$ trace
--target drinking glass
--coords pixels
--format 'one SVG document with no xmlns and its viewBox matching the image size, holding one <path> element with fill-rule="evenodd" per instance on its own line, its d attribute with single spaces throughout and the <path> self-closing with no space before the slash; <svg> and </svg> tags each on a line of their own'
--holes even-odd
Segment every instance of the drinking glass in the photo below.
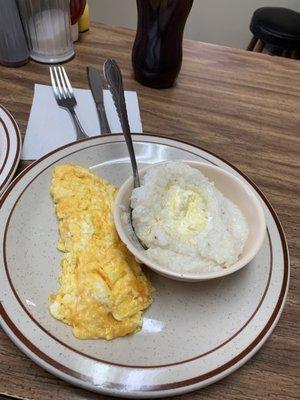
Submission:
<svg viewBox="0 0 300 400">
<path fill-rule="evenodd" d="M 182 58 L 182 45 L 184 28 L 193 4 L 193 0 L 137 0 L 138 20 L 137 31 L 132 53 L 132 61 L 135 79 L 142 84 L 154 88 L 168 88 L 174 85 L 181 68 Z"/>
</svg>

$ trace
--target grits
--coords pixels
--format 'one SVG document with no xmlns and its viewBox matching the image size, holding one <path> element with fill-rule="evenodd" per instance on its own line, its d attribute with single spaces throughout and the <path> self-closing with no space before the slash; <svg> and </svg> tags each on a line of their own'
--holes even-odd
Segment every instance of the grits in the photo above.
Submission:
<svg viewBox="0 0 300 400">
<path fill-rule="evenodd" d="M 243 250 L 248 234 L 248 227 L 245 219 L 238 207 L 221 193 L 200 171 L 181 162 L 174 161 L 152 167 L 146 173 L 140 187 L 133 190 L 131 200 L 133 226 L 138 237 L 147 247 L 146 253 L 154 261 L 177 272 L 206 272 L 219 270 L 228 267 L 236 262 Z"/>
</svg>

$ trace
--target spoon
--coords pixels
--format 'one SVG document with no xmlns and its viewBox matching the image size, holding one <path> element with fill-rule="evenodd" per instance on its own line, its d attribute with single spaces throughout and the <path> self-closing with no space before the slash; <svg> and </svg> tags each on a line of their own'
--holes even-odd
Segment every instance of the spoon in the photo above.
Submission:
<svg viewBox="0 0 300 400">
<path fill-rule="evenodd" d="M 103 72 L 113 99 L 120 121 L 125 139 L 129 153 L 130 158 L 132 167 L 134 184 L 134 188 L 140 187 L 140 182 L 137 164 L 131 136 L 126 105 L 124 94 L 123 82 L 121 72 L 116 61 L 112 59 L 107 59 L 103 66 Z"/>
<path fill-rule="evenodd" d="M 134 189 L 140 186 L 140 181 L 136 159 L 133 145 L 131 136 L 126 105 L 124 94 L 124 90 L 122 76 L 120 69 L 116 61 L 112 59 L 107 59 L 103 66 L 103 72 L 113 99 L 120 121 L 123 132 L 128 150 L 131 162 L 133 174 Z M 132 221 L 132 207 L 130 213 L 130 222 L 133 231 L 137 239 L 144 249 L 147 249 L 147 247 L 138 237 L 134 229 Z"/>
</svg>

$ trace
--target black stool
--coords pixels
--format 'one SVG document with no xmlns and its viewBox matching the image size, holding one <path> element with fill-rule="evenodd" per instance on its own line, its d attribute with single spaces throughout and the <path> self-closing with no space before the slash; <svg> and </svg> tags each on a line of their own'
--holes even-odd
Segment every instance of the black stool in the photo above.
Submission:
<svg viewBox="0 0 300 400">
<path fill-rule="evenodd" d="M 300 13 L 294 11 L 286 8 L 276 7 L 263 7 L 256 10 L 253 15 L 251 20 L 250 29 L 254 36 L 251 41 L 247 49 L 247 50 L 252 51 L 259 52 L 296 59 L 300 59 Z"/>
</svg>

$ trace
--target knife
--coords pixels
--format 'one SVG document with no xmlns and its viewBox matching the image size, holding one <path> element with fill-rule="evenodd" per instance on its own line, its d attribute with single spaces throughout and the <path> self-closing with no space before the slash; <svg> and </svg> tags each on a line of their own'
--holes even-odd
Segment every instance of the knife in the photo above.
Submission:
<svg viewBox="0 0 300 400">
<path fill-rule="evenodd" d="M 97 69 L 91 67 L 87 67 L 87 73 L 89 85 L 95 102 L 100 124 L 101 133 L 111 133 L 106 114 L 103 99 L 103 91 L 102 87 L 101 76 Z"/>
</svg>

